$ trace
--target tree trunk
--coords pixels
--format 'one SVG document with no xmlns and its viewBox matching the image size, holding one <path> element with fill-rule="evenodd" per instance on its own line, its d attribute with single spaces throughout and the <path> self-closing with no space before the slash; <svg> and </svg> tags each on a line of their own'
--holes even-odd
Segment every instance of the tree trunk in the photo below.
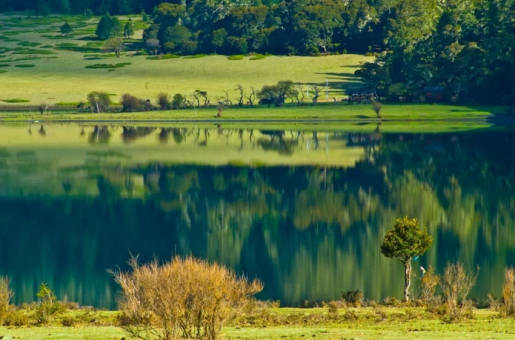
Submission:
<svg viewBox="0 0 515 340">
<path fill-rule="evenodd" d="M 411 284 L 411 273 L 412 269 L 411 258 L 410 258 L 404 262 L 405 274 L 404 294 L 404 298 L 405 302 L 409 302 L 409 291 Z"/>
</svg>

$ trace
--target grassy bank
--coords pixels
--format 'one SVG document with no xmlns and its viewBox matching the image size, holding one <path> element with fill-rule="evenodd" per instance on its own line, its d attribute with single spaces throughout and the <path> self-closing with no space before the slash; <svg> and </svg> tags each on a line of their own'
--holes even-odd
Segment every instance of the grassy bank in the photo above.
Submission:
<svg viewBox="0 0 515 340">
<path fill-rule="evenodd" d="M 222 121 L 265 121 L 296 120 L 321 121 L 325 120 L 378 121 L 376 115 L 369 104 L 351 105 L 344 103 L 333 103 L 331 104 L 308 105 L 300 106 L 288 105 L 281 107 L 256 106 L 252 107 L 232 107 L 224 109 L 222 118 L 216 118 L 217 109 L 212 107 L 195 109 L 125 113 L 82 113 L 51 111 L 42 115 L 38 112 L 0 112 L 0 121 L 27 121 L 31 120 L 48 121 L 161 121 L 211 121 L 215 122 Z M 383 122 L 393 121 L 452 120 L 485 119 L 505 112 L 505 107 L 497 106 L 468 106 L 425 104 L 416 104 L 404 105 L 384 105 L 381 114 Z"/>
<path fill-rule="evenodd" d="M 449 324 L 443 322 L 435 315 L 425 312 L 423 308 L 393 307 L 369 307 L 367 308 L 351 308 L 339 311 L 335 314 L 329 314 L 326 308 L 299 309 L 295 308 L 274 308 L 257 317 L 231 321 L 222 332 L 222 339 L 304 339 L 309 338 L 326 340 L 347 339 L 488 339 L 515 339 L 515 319 L 499 317 L 497 312 L 489 310 L 476 310 L 474 319 Z M 105 312 L 81 310 L 72 310 L 60 315 L 51 323 L 44 326 L 0 327 L 0 335 L 7 339 L 99 339 L 131 339 L 118 324 L 117 312 Z"/>
</svg>

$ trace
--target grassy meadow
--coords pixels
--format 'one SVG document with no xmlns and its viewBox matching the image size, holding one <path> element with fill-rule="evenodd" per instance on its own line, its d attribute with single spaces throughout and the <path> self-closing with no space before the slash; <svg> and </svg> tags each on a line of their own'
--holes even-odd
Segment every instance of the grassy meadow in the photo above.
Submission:
<svg viewBox="0 0 515 340">
<path fill-rule="evenodd" d="M 515 339 L 515 319 L 499 317 L 497 312 L 490 310 L 475 310 L 475 319 L 462 321 L 455 323 L 445 323 L 433 315 L 425 312 L 423 308 L 393 307 L 355 308 L 338 311 L 336 315 L 329 315 L 326 308 L 301 309 L 297 308 L 275 308 L 267 312 L 267 318 L 274 320 L 265 322 L 259 318 L 250 320 L 233 320 L 222 330 L 221 340 L 252 339 L 267 339 L 276 340 L 283 339 L 298 340 L 307 338 L 325 340 L 358 339 L 368 340 L 383 339 L 404 339 L 445 340 L 450 339 L 481 339 L 506 340 Z M 125 331 L 118 325 L 117 316 L 119 312 L 73 310 L 56 317 L 54 321 L 45 326 L 7 327 L 0 327 L 0 335 L 5 339 L 29 339 L 33 340 L 54 339 L 87 339 L 91 340 L 118 339 L 131 339 Z"/>
<path fill-rule="evenodd" d="M 122 94 L 127 93 L 154 100 L 159 92 L 190 95 L 196 90 L 207 91 L 212 103 L 228 94 L 232 101 L 237 99 L 236 85 L 240 84 L 247 89 L 253 87 L 257 90 L 266 84 L 273 84 L 280 80 L 289 80 L 305 85 L 306 89 L 313 84 L 324 86 L 328 82 L 330 99 L 343 97 L 346 88 L 360 85 L 352 73 L 364 62 L 373 58 L 359 55 L 338 55 L 318 57 L 284 56 L 247 56 L 235 58 L 219 55 L 204 56 L 200 55 L 157 59 L 140 52 L 138 45 L 132 45 L 118 59 L 114 54 L 101 51 L 103 42 L 96 40 L 94 32 L 98 18 L 52 16 L 43 18 L 1 14 L 0 29 L 0 105 L 31 105 L 65 103 L 76 103 L 84 100 L 90 91 L 102 91 L 112 94 L 113 101 L 118 101 Z M 133 38 L 126 41 L 127 46 L 141 42 L 142 30 L 145 26 L 140 16 L 132 16 L 136 30 Z M 71 36 L 63 36 L 59 29 L 66 19 L 75 30 Z M 102 68 L 95 68 L 100 64 L 113 65 Z M 325 91 L 321 100 L 326 99 Z M 120 17 L 122 22 L 128 17 Z"/>
</svg>

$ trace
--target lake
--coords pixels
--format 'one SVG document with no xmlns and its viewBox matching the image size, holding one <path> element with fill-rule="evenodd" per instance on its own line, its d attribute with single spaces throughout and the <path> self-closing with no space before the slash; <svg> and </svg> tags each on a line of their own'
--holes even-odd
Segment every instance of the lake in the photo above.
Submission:
<svg viewBox="0 0 515 340">
<path fill-rule="evenodd" d="M 504 268 L 515 265 L 515 130 L 507 128 L 489 128 L 440 133 L 385 133 L 378 127 L 359 126 L 321 130 L 316 127 L 299 125 L 287 130 L 246 127 L 242 129 L 211 125 L 200 127 L 184 125 L 126 125 L 62 124 L 0 124 L 0 274 L 11 277 L 16 303 L 33 301 L 40 283 L 47 282 L 60 298 L 102 308 L 116 308 L 117 287 L 109 270 L 126 270 L 130 254 L 139 256 L 141 262 L 170 259 L 173 255 L 192 255 L 227 265 L 239 274 L 264 281 L 263 299 L 280 300 L 282 305 L 298 306 L 307 302 L 339 298 L 342 292 L 360 289 L 368 298 L 378 300 L 388 296 L 402 297 L 403 269 L 400 262 L 383 257 L 378 249 L 383 236 L 397 216 L 417 217 L 434 237 L 433 248 L 414 263 L 415 281 L 420 279 L 420 266 L 435 268 L 440 274 L 448 262 L 462 261 L 470 272 L 480 268 L 473 297 L 483 300 L 489 292 L 500 297 Z"/>
</svg>

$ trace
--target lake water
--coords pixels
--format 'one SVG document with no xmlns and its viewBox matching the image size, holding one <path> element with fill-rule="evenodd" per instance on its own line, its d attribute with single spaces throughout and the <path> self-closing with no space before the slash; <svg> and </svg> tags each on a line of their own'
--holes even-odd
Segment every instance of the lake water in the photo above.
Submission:
<svg viewBox="0 0 515 340">
<path fill-rule="evenodd" d="M 439 133 L 384 133 L 373 127 L 340 128 L 336 131 L 315 131 L 303 125 L 288 131 L 252 128 L 236 129 L 219 127 L 90 125 L 64 124 L 32 125 L 0 125 L 0 274 L 11 277 L 17 303 L 33 301 L 40 282 L 47 282 L 60 298 L 105 308 L 115 308 L 118 290 L 108 270 L 125 269 L 130 254 L 139 255 L 142 262 L 157 258 L 165 261 L 175 255 L 193 255 L 228 265 L 238 273 L 262 280 L 265 288 L 259 298 L 280 300 L 283 305 L 300 305 L 307 301 L 339 298 L 344 291 L 360 289 L 371 299 L 402 295 L 403 270 L 400 262 L 382 257 L 379 250 L 382 237 L 397 216 L 415 216 L 434 236 L 434 246 L 413 265 L 418 277 L 420 265 L 441 271 L 449 261 L 462 261 L 471 272 L 479 265 L 479 275 L 472 296 L 483 300 L 488 292 L 500 296 L 504 267 L 515 265 L 515 131 L 508 129 L 478 129 L 465 132 Z"/>
</svg>

